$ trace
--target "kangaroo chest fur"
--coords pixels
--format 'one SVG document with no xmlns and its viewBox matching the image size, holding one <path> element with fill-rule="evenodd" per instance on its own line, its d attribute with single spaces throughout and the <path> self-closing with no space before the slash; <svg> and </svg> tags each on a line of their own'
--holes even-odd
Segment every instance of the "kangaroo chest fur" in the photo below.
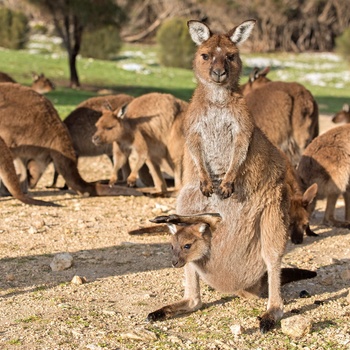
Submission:
<svg viewBox="0 0 350 350">
<path fill-rule="evenodd" d="M 226 173 L 232 158 L 235 154 L 234 146 L 233 140 L 240 134 L 240 126 L 235 117 L 230 109 L 214 105 L 206 108 L 201 116 L 191 128 L 188 132 L 194 132 L 198 134 L 201 139 L 201 152 L 207 168 L 210 174 L 215 177 L 219 177 Z"/>
</svg>

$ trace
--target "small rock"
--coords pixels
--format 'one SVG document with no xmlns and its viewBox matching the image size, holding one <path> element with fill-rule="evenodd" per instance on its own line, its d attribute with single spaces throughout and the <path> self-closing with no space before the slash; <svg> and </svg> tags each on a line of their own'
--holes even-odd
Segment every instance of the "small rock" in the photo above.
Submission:
<svg viewBox="0 0 350 350">
<path fill-rule="evenodd" d="M 320 282 L 322 285 L 329 286 L 334 284 L 334 277 L 332 276 L 327 276 L 323 278 Z"/>
<path fill-rule="evenodd" d="M 52 271 L 61 271 L 67 269 L 71 267 L 73 263 L 73 258 L 71 254 L 69 253 L 60 253 L 56 255 L 55 255 L 52 262 L 50 264 Z"/>
<path fill-rule="evenodd" d="M 138 329 L 134 331 L 129 333 L 124 333 L 120 335 L 121 337 L 125 339 L 129 339 L 141 341 L 153 341 L 157 340 L 157 336 L 154 332 L 144 329 Z"/>
<path fill-rule="evenodd" d="M 12 274 L 7 274 L 5 277 L 7 282 L 10 282 L 15 280 L 15 276 Z"/>
<path fill-rule="evenodd" d="M 31 226 L 30 226 L 28 230 L 29 235 L 30 234 L 33 234 L 37 233 L 37 229 L 35 227 Z"/>
<path fill-rule="evenodd" d="M 232 333 L 232 334 L 237 335 L 235 336 L 243 334 L 245 331 L 244 327 L 242 325 L 238 324 L 234 325 L 232 325 L 231 324 L 230 329 Z"/>
<path fill-rule="evenodd" d="M 34 228 L 39 229 L 43 228 L 45 225 L 45 221 L 43 220 L 37 220 L 33 222 L 32 225 Z"/>
<path fill-rule="evenodd" d="M 71 281 L 72 284 L 80 285 L 86 283 L 87 283 L 87 279 L 84 277 L 82 277 L 75 275 Z"/>
<path fill-rule="evenodd" d="M 347 270 L 343 270 L 340 274 L 341 279 L 344 281 L 349 281 L 350 279 L 350 271 L 348 268 Z"/>
<path fill-rule="evenodd" d="M 310 293 L 306 290 L 302 290 L 299 294 L 299 297 L 302 298 L 307 298 L 311 297 Z"/>
<path fill-rule="evenodd" d="M 304 336 L 309 333 L 310 333 L 312 325 L 310 321 L 306 318 L 300 315 L 296 315 L 288 318 L 281 321 L 281 329 L 283 333 L 294 338 L 300 338 Z"/>
</svg>

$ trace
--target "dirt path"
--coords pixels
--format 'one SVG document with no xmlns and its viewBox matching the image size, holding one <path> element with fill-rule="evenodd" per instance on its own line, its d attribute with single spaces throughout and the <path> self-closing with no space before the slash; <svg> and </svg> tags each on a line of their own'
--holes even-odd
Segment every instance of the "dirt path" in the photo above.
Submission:
<svg viewBox="0 0 350 350">
<path fill-rule="evenodd" d="M 246 300 L 220 294 L 202 284 L 203 309 L 188 316 L 151 324 L 145 322 L 147 314 L 158 307 L 181 298 L 183 293 L 182 269 L 171 269 L 170 250 L 167 236 L 128 236 L 128 230 L 147 224 L 149 219 L 162 213 L 174 213 L 175 199 L 158 199 L 141 197 L 82 198 L 68 191 L 47 190 L 45 186 L 51 182 L 52 170 L 50 167 L 32 195 L 62 204 L 62 208 L 30 207 L 10 198 L 0 198 L 0 349 L 236 349 L 350 349 L 350 310 L 348 294 L 350 285 L 350 235 L 347 229 L 332 229 L 320 225 L 325 203 L 320 201 L 311 226 L 321 237 L 306 237 L 301 247 L 289 244 L 283 265 L 314 269 L 319 274 L 315 279 L 293 283 L 283 287 L 285 302 L 285 319 L 298 313 L 312 321 L 312 332 L 297 341 L 283 334 L 280 326 L 266 335 L 259 334 L 257 317 L 265 309 L 266 299 Z M 88 181 L 109 177 L 110 165 L 108 158 L 101 157 L 82 161 L 79 165 L 82 174 Z M 65 271 L 53 272 L 49 266 L 55 254 L 68 251 L 73 256 L 73 266 Z M 237 324 L 243 326 L 245 330 L 242 335 L 233 335 L 229 327 Z M 88 283 L 77 285 L 70 282 L 75 275 L 85 277 Z M 311 298 L 298 298 L 301 290 L 308 290 Z M 322 117 L 322 130 L 328 127 L 329 119 Z M 342 215 L 344 203 L 340 200 L 338 204 L 338 215 Z"/>
</svg>

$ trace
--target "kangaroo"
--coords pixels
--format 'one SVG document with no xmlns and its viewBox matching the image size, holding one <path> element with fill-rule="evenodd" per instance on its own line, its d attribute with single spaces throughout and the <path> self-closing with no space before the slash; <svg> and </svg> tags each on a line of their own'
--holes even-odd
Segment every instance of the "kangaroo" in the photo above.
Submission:
<svg viewBox="0 0 350 350">
<path fill-rule="evenodd" d="M 298 174 L 304 187 L 308 186 L 312 183 L 318 183 L 318 192 L 316 197 L 309 209 L 311 213 L 315 208 L 317 199 L 327 198 L 327 202 L 325 212 L 323 219 L 323 224 L 331 226 L 350 228 L 350 145 L 349 141 L 350 137 L 350 124 L 345 124 L 331 129 L 314 139 L 306 149 L 302 156 L 297 169 Z M 345 221 L 337 220 L 334 215 L 335 206 L 339 195 L 343 195 L 345 203 Z"/>
<path fill-rule="evenodd" d="M 173 215 L 156 217 L 150 222 L 163 223 L 167 223 L 169 230 L 172 234 L 171 240 L 172 246 L 172 266 L 178 268 L 186 266 L 191 270 L 197 273 L 189 278 L 186 273 L 185 290 L 193 294 L 198 294 L 198 277 L 202 279 L 208 284 L 221 292 L 239 295 L 245 297 L 257 297 L 266 292 L 268 277 L 266 273 L 258 280 L 256 284 L 248 290 L 242 290 L 236 289 L 234 274 L 234 268 L 230 262 L 235 259 L 236 247 L 232 247 L 228 250 L 222 244 L 220 234 L 224 234 L 219 229 L 221 217 L 218 213 L 206 213 L 201 215 L 185 216 Z M 153 321 L 175 316 L 183 313 L 190 312 L 194 310 L 190 299 L 186 299 L 177 303 L 165 306 L 153 312 L 148 315 L 148 320 Z M 281 271 L 281 284 L 314 277 L 318 274 L 313 271 L 294 268 L 283 268 Z M 199 309 L 202 304 L 200 299 L 196 301 L 195 307 Z"/>
<path fill-rule="evenodd" d="M 256 123 L 266 134 L 270 140 L 284 151 L 296 166 L 302 154 L 306 147 L 319 133 L 319 116 L 317 103 L 312 95 L 303 85 L 293 82 L 272 81 L 265 76 L 270 69 L 264 69 L 261 73 L 255 69 L 253 72 L 254 79 L 250 78 L 248 82 L 241 87 L 244 95 L 247 101 L 248 108 L 252 113 Z"/>
<path fill-rule="evenodd" d="M 337 112 L 332 118 L 332 122 L 335 123 L 340 123 L 344 122 L 346 123 L 350 123 L 350 108 L 349 104 L 344 104 L 341 111 Z"/>
<path fill-rule="evenodd" d="M 207 25 L 198 21 L 188 21 L 191 38 L 198 46 L 194 59 L 193 68 L 198 82 L 184 119 L 185 144 L 183 185 L 177 199 L 176 211 L 180 215 L 191 215 L 215 211 L 221 215 L 222 220 L 217 226 L 215 236 L 221 247 L 220 252 L 221 265 L 219 269 L 208 275 L 197 269 L 191 262 L 184 267 L 186 283 L 184 299 L 173 306 L 178 314 L 196 310 L 201 307 L 199 276 L 215 288 L 222 291 L 243 291 L 248 294 L 255 292 L 264 274 L 268 273 L 268 300 L 267 311 L 260 317 L 260 330 L 267 333 L 283 315 L 283 301 L 281 296 L 280 283 L 281 262 L 288 237 L 289 213 L 289 201 L 286 180 L 286 166 L 284 158 L 279 151 L 256 126 L 240 91 L 239 82 L 242 66 L 238 46 L 248 38 L 255 24 L 255 20 L 247 20 L 225 34 L 213 34 Z M 226 282 L 221 280 L 222 275 L 231 277 Z M 231 260 L 221 259 L 225 256 L 231 256 Z"/>
<path fill-rule="evenodd" d="M 245 82 L 247 83 L 241 85 L 241 91 L 244 96 L 248 94 L 255 89 L 258 88 L 271 81 L 267 76 L 267 75 L 270 71 L 270 67 L 268 66 L 260 70 L 256 67 L 253 69 L 249 75 L 248 82 Z"/>
<path fill-rule="evenodd" d="M 97 130 L 92 139 L 96 145 L 115 142 L 119 145 L 119 151 L 115 168 L 116 171 L 123 165 L 129 156 L 131 151 L 135 151 L 137 158 L 135 163 L 131 165 L 131 172 L 127 179 L 128 186 L 135 186 L 138 172 L 142 165 L 146 163 L 151 173 L 155 187 L 156 192 L 165 192 L 167 188 L 165 181 L 161 172 L 160 165 L 167 169 L 174 172 L 175 182 L 175 188 L 181 187 L 183 146 L 184 142 L 182 132 L 182 119 L 188 103 L 179 100 L 169 94 L 153 93 L 149 93 L 136 98 L 127 105 L 115 111 L 104 110 L 102 115 L 96 124 Z"/>
<path fill-rule="evenodd" d="M 95 124 L 101 116 L 104 108 L 116 109 L 130 102 L 134 97 L 124 94 L 119 94 L 117 95 L 112 95 L 89 98 L 81 103 L 65 118 L 63 122 L 66 126 L 72 139 L 77 158 L 82 157 L 90 157 L 99 156 L 105 154 L 110 158 L 113 164 L 117 162 L 117 160 L 113 150 L 117 145 L 114 143 L 109 144 L 95 145 L 92 141 L 92 137 L 96 131 Z M 142 181 L 147 184 L 153 184 L 147 168 L 141 168 L 139 174 Z M 117 182 L 118 176 L 118 171 L 113 170 L 109 182 L 112 186 Z M 129 162 L 123 168 L 123 176 L 126 178 L 130 173 Z M 58 173 L 55 171 L 53 183 L 50 187 L 55 187 L 57 181 Z"/>
<path fill-rule="evenodd" d="M 55 89 L 55 85 L 42 73 L 39 75 L 33 72 L 32 74 L 33 82 L 31 86 L 32 89 L 37 92 L 41 94 L 44 94 L 51 91 Z M 7 74 L 3 72 L 0 72 L 0 83 L 7 82 L 16 83 L 16 81 L 11 77 Z"/>
<path fill-rule="evenodd" d="M 62 122 L 52 104 L 48 99 L 29 88 L 19 84 L 7 83 L 0 83 L 0 135 L 15 157 L 21 158 L 22 154 L 26 159 L 30 155 L 33 160 L 39 157 L 46 157 L 54 162 L 55 167 L 59 173 L 63 176 L 68 186 L 80 194 L 84 194 L 93 196 L 100 195 L 143 195 L 139 192 L 131 189 L 121 188 L 117 186 L 113 187 L 96 183 L 89 183 L 83 180 L 78 171 L 75 153 L 69 133 L 67 129 Z"/>
<path fill-rule="evenodd" d="M 11 152 L 2 138 L 0 136 L 0 171 L 1 185 L 5 185 L 10 194 L 15 198 L 26 204 L 42 206 L 60 206 L 51 202 L 47 202 L 40 200 L 34 199 L 30 197 L 24 193 L 15 169 L 14 164 L 14 160 L 12 156 Z"/>
</svg>

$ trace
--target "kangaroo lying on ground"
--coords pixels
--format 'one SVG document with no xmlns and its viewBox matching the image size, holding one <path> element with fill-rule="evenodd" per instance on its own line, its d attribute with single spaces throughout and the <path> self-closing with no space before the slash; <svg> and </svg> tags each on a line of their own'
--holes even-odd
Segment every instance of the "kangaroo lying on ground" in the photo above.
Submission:
<svg viewBox="0 0 350 350">
<path fill-rule="evenodd" d="M 165 192 L 167 187 L 161 171 L 160 165 L 174 172 L 175 186 L 178 189 L 181 185 L 183 146 L 184 142 L 181 122 L 188 103 L 179 100 L 170 94 L 150 93 L 136 98 L 127 105 L 115 111 L 107 110 L 103 110 L 103 114 L 96 124 L 97 130 L 92 139 L 96 145 L 115 142 L 119 145 L 119 150 L 115 167 L 116 172 L 124 164 L 133 150 L 137 158 L 135 163 L 131 165 L 131 172 L 127 180 L 128 186 L 135 186 L 138 170 L 146 163 L 151 173 L 156 191 L 161 192 Z"/>
<path fill-rule="evenodd" d="M 317 183 L 318 187 L 318 193 L 310 208 L 311 213 L 315 209 L 317 199 L 327 198 L 326 208 L 323 220 L 323 224 L 339 227 L 350 228 L 350 133 L 350 124 L 345 124 L 331 129 L 317 137 L 312 142 L 306 149 L 300 161 L 297 171 L 302 183 L 305 188 L 312 183 Z M 343 195 L 345 203 L 345 221 L 338 221 L 334 216 L 335 206 L 339 195 Z"/>
<path fill-rule="evenodd" d="M 32 74 L 33 80 L 31 87 L 33 90 L 41 94 L 44 94 L 51 91 L 55 89 L 55 87 L 53 83 L 42 73 L 39 75 L 33 72 Z M 11 77 L 7 74 L 3 72 L 0 72 L 0 83 L 6 82 L 15 83 L 17 82 Z"/>
<path fill-rule="evenodd" d="M 4 184 L 11 195 L 15 198 L 21 201 L 26 204 L 36 205 L 43 206 L 59 206 L 51 202 L 47 202 L 40 200 L 34 199 L 25 194 L 22 188 L 17 174 L 13 162 L 13 158 L 9 149 L 2 138 L 0 136 L 0 176 L 2 184 Z"/>
<path fill-rule="evenodd" d="M 217 227 L 215 236 L 221 247 L 219 256 L 223 261 L 218 271 L 213 272 L 207 282 L 219 290 L 238 291 L 240 295 L 256 293 L 262 278 L 267 271 L 268 277 L 268 300 L 267 311 L 260 317 L 260 328 L 262 332 L 269 331 L 283 315 L 283 301 L 281 296 L 280 283 L 281 262 L 288 237 L 289 213 L 289 201 L 286 180 L 286 166 L 284 158 L 279 151 L 255 125 L 240 91 L 239 82 L 242 66 L 237 45 L 247 40 L 256 20 L 248 20 L 224 34 L 213 34 L 204 23 L 196 21 L 188 21 L 189 30 L 193 41 L 198 45 L 193 64 L 198 83 L 185 116 L 184 126 L 186 143 L 185 148 L 183 186 L 177 200 L 177 214 L 182 215 L 190 215 L 217 211 L 223 218 Z M 177 314 L 196 310 L 201 307 L 199 280 L 200 272 L 190 263 L 185 265 L 185 295 L 182 301 L 172 305 Z M 230 276 L 226 283 L 219 278 L 223 275 Z M 221 258 L 230 255 L 230 261 Z"/>
<path fill-rule="evenodd" d="M 99 156 L 105 154 L 110 158 L 113 164 L 117 162 L 117 154 L 114 155 L 113 148 L 117 147 L 116 143 L 96 145 L 92 142 L 92 136 L 95 134 L 96 130 L 95 124 L 101 116 L 104 108 L 116 109 L 130 102 L 134 97 L 124 94 L 93 97 L 86 100 L 81 103 L 65 118 L 63 122 L 66 126 L 72 139 L 77 158 L 80 157 L 90 157 Z M 144 183 L 151 185 L 153 183 L 147 168 L 141 168 L 139 175 Z M 118 170 L 112 172 L 109 183 L 112 185 L 116 183 L 118 178 Z M 125 181 L 130 172 L 129 162 L 122 168 Z M 53 183 L 51 187 L 55 187 L 57 181 L 58 173 L 55 171 Z"/>
<path fill-rule="evenodd" d="M 88 183 L 82 179 L 78 171 L 75 153 L 70 136 L 67 129 L 62 122 L 50 101 L 43 96 L 30 89 L 19 84 L 7 83 L 0 83 L 0 136 L 2 137 L 14 156 L 21 158 L 22 154 L 26 159 L 30 156 L 34 161 L 39 157 L 46 157 L 54 162 L 55 167 L 59 173 L 63 176 L 68 186 L 80 194 L 93 195 L 141 195 L 141 193 L 131 189 L 116 187 L 93 183 Z"/>
<path fill-rule="evenodd" d="M 294 165 L 297 165 L 303 152 L 308 144 L 318 135 L 319 131 L 318 106 L 312 94 L 302 85 L 294 82 L 289 82 L 271 81 L 266 76 L 269 70 L 266 69 L 260 72 L 255 69 L 253 73 L 254 78 L 251 77 L 247 83 L 243 85 L 242 89 L 247 102 L 248 108 L 252 114 L 258 127 L 261 128 L 271 141 L 285 152 Z"/>
<path fill-rule="evenodd" d="M 345 123 L 350 123 L 350 108 L 349 104 L 344 104 L 341 111 L 337 112 L 334 116 L 333 115 L 332 122 L 336 123 L 347 122 Z"/>
<path fill-rule="evenodd" d="M 172 266 L 178 268 L 188 266 L 185 283 L 185 289 L 188 297 L 196 296 L 195 300 L 191 300 L 185 299 L 177 303 L 165 306 L 160 309 L 153 312 L 147 316 L 150 321 L 171 317 L 194 310 L 190 302 L 195 301 L 195 308 L 198 309 L 202 306 L 199 290 L 199 278 L 203 279 L 205 282 L 220 292 L 234 294 L 244 297 L 257 297 L 266 292 L 268 277 L 266 273 L 248 290 L 242 290 L 236 289 L 235 267 L 231 262 L 236 260 L 235 256 L 238 247 L 232 246 L 228 247 L 222 244 L 226 234 L 220 228 L 221 216 L 216 213 L 207 213 L 203 214 L 190 216 L 182 216 L 174 215 L 157 217 L 150 221 L 158 223 L 167 223 L 169 230 L 172 234 Z M 315 277 L 317 272 L 295 268 L 283 268 L 281 271 L 281 284 Z"/>
</svg>

